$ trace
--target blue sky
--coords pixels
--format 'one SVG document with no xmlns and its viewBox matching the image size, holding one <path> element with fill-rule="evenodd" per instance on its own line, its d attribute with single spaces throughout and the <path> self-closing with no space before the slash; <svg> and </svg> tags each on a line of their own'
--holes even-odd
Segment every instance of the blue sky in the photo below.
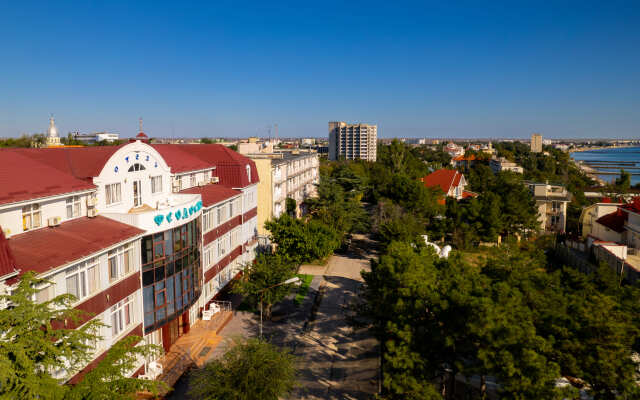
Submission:
<svg viewBox="0 0 640 400">
<path fill-rule="evenodd" d="M 5 1 L 0 4 L 0 137 L 45 130 L 49 113 L 54 113 L 60 132 L 113 130 L 126 137 L 135 135 L 140 115 L 149 136 L 232 136 L 267 135 L 267 126 L 278 122 L 280 136 L 326 136 L 329 119 L 377 123 L 382 137 L 526 137 L 535 130 L 547 137 L 640 137 L 640 2 L 530 2 L 372 2 L 245 2 L 49 2 Z"/>
</svg>

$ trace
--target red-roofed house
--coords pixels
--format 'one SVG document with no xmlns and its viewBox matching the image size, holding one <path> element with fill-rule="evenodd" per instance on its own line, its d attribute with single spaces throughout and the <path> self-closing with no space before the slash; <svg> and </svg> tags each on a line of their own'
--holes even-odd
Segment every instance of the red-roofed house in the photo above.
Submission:
<svg viewBox="0 0 640 400">
<path fill-rule="evenodd" d="M 421 179 L 425 187 L 436 188 L 440 188 L 445 195 L 459 200 L 470 197 L 477 197 L 476 193 L 464 190 L 467 185 L 464 175 L 456 170 L 444 169 L 439 169 L 426 176 Z"/>
<path fill-rule="evenodd" d="M 597 219 L 593 225 L 592 236 L 596 237 L 604 241 L 610 241 L 618 243 L 623 243 L 623 235 L 625 232 L 625 225 L 628 219 L 628 213 L 619 208 L 616 211 L 602 216 Z"/>
<path fill-rule="evenodd" d="M 114 343 L 129 335 L 135 334 L 144 337 L 145 342 L 162 345 L 166 351 L 201 317 L 201 312 L 240 272 L 243 264 L 252 261 L 257 243 L 257 192 L 258 176 L 254 162 L 220 145 L 150 145 L 142 138 L 124 145 L 80 148 L 0 149 L 0 293 L 6 293 L 23 272 L 32 271 L 53 283 L 40 288 L 35 300 L 42 302 L 64 293 L 72 293 L 78 300 L 73 307 L 89 313 L 86 317 L 101 320 L 107 327 L 100 332 L 103 339 L 96 344 L 96 359 L 74 376 L 55 376 L 76 383 Z M 134 375 L 156 373 L 142 360 Z"/>
<path fill-rule="evenodd" d="M 451 165 L 455 168 L 461 168 L 465 170 L 465 171 L 474 165 L 479 159 L 473 154 L 470 155 L 462 155 L 456 156 L 451 159 Z"/>
</svg>

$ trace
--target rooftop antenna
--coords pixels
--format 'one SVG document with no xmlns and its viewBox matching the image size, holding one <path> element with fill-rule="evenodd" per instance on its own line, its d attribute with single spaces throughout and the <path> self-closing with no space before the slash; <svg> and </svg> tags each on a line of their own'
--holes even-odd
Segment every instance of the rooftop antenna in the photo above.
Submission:
<svg viewBox="0 0 640 400">
<path fill-rule="evenodd" d="M 275 140 L 276 144 L 278 141 L 278 124 L 276 124 L 278 123 L 274 124 L 274 128 Z"/>
</svg>

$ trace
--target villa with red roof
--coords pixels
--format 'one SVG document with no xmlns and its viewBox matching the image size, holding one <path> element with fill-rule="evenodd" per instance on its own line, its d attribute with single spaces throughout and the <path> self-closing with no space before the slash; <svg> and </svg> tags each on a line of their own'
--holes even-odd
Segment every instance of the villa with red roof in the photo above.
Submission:
<svg viewBox="0 0 640 400">
<path fill-rule="evenodd" d="M 141 132 L 134 141 L 118 146 L 92 147 L 13 148 L 0 150 L 0 293 L 7 294 L 23 272 L 32 271 L 51 282 L 39 288 L 35 301 L 43 302 L 65 293 L 73 294 L 77 299 L 74 308 L 87 312 L 85 320 L 98 319 L 105 324 L 100 333 L 103 339 L 96 344 L 94 361 L 74 376 L 56 375 L 62 381 L 77 382 L 114 343 L 129 335 L 141 335 L 146 343 L 161 345 L 168 352 L 179 337 L 187 332 L 217 295 L 241 272 L 242 265 L 254 260 L 257 243 L 257 195 L 258 173 L 253 161 L 221 145 L 213 144 L 176 145 L 150 144 L 147 136 Z M 133 375 L 155 376 L 149 361 L 142 360 Z"/>
<path fill-rule="evenodd" d="M 459 200 L 471 197 L 475 197 L 478 195 L 473 192 L 464 190 L 467 185 L 464 175 L 456 170 L 446 169 L 439 169 L 420 179 L 425 187 L 436 188 L 440 188 L 445 195 Z M 444 205 L 444 199 L 441 199 L 440 203 Z"/>
</svg>

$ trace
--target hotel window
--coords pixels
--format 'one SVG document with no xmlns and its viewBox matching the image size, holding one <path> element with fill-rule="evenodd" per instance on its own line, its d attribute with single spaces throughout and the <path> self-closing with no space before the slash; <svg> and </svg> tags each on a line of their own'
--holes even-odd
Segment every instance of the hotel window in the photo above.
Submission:
<svg viewBox="0 0 640 400">
<path fill-rule="evenodd" d="M 191 174 L 190 177 L 190 186 L 192 187 L 196 186 L 196 174 Z"/>
<path fill-rule="evenodd" d="M 142 165 L 138 163 L 134 163 L 128 170 L 128 172 L 133 172 L 145 170 L 146 168 Z"/>
<path fill-rule="evenodd" d="M 160 176 L 155 176 L 150 178 L 151 182 L 151 191 L 153 194 L 157 193 L 162 192 L 162 177 Z"/>
<path fill-rule="evenodd" d="M 87 296 L 86 274 L 85 270 L 78 267 L 79 266 L 74 266 L 66 271 L 66 279 L 67 293 L 68 293 L 74 296 L 79 300 Z"/>
<path fill-rule="evenodd" d="M 249 183 L 250 181 L 251 183 L 251 170 L 250 165 L 246 165 L 246 170 Z"/>
<path fill-rule="evenodd" d="M 133 304 L 133 296 L 127 296 L 127 297 L 115 305 L 111 307 L 111 321 L 112 337 L 115 337 L 122 333 L 127 327 L 133 323 L 133 316 L 132 312 Z"/>
<path fill-rule="evenodd" d="M 27 231 L 31 229 L 39 228 L 41 225 L 41 213 L 39 204 L 32 204 L 23 207 L 22 211 L 23 231 Z"/>
<path fill-rule="evenodd" d="M 36 293 L 35 298 L 37 304 L 41 304 L 46 302 L 52 300 L 54 296 L 54 288 L 52 284 L 50 284 L 42 288 Z"/>
<path fill-rule="evenodd" d="M 66 210 L 67 218 L 69 219 L 80 216 L 81 205 L 80 207 L 80 196 L 73 196 L 66 199 Z"/>
<path fill-rule="evenodd" d="M 131 243 L 126 246 L 118 248 L 120 249 L 110 251 L 108 254 L 109 278 L 110 282 L 116 280 L 132 271 L 134 266 L 133 253 L 133 248 Z"/>
<path fill-rule="evenodd" d="M 234 206 L 235 201 L 230 201 L 229 204 L 229 218 L 233 218 L 234 216 Z"/>
<path fill-rule="evenodd" d="M 100 289 L 99 270 L 99 265 L 97 257 L 75 266 L 66 271 L 66 281 L 67 293 L 74 295 L 78 299 L 82 299 L 89 295 L 95 293 Z"/>
<path fill-rule="evenodd" d="M 106 200 L 106 204 L 108 205 L 118 203 L 121 201 L 121 187 L 120 183 L 116 183 L 114 184 L 110 184 L 105 186 Z"/>
</svg>

